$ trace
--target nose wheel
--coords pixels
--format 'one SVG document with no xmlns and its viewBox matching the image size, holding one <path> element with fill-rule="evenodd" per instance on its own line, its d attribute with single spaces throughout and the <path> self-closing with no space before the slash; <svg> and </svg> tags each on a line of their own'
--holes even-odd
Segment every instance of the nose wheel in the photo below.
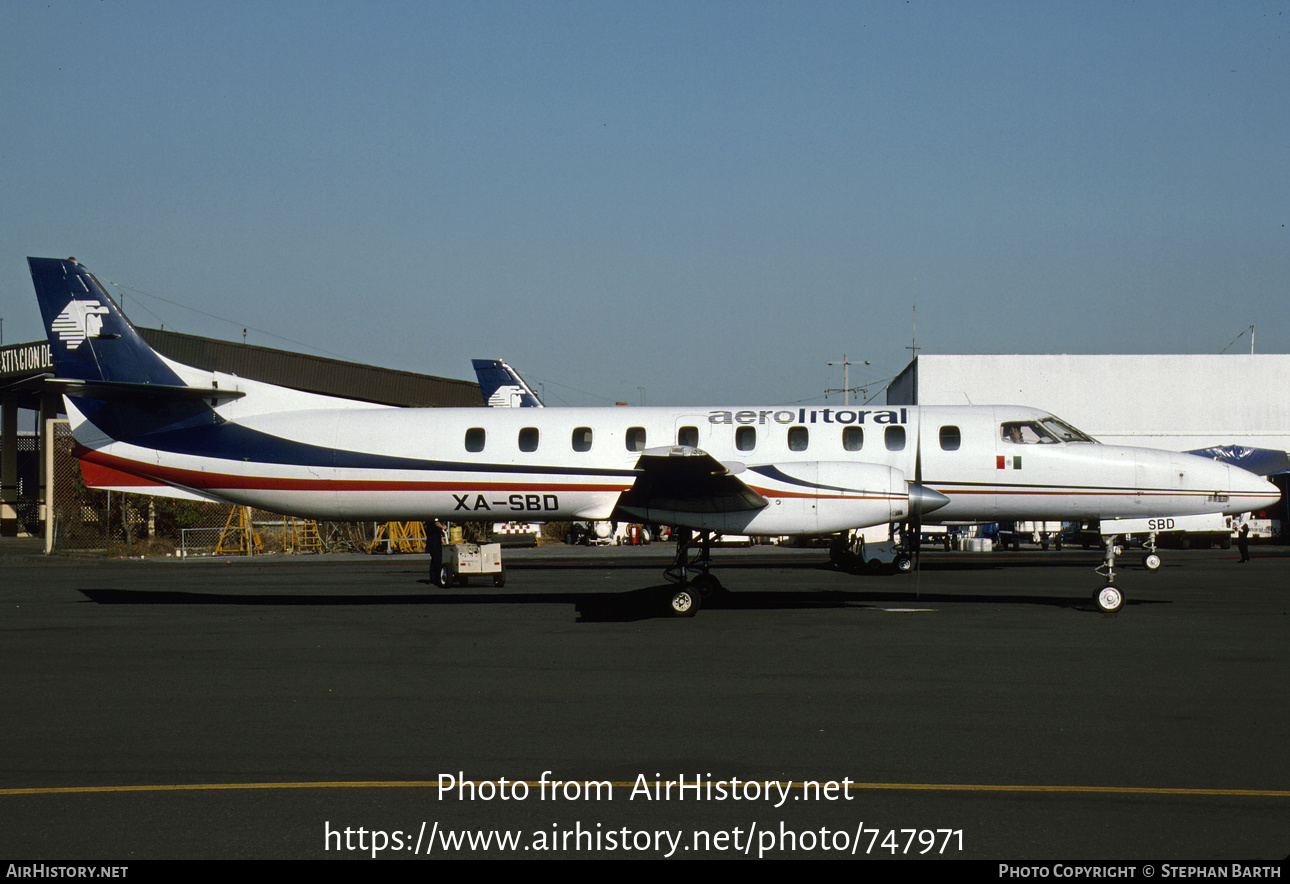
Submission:
<svg viewBox="0 0 1290 884">
<path fill-rule="evenodd" d="M 1094 571 L 1104 577 L 1107 583 L 1093 594 L 1093 603 L 1103 614 L 1113 614 L 1118 612 L 1124 603 L 1124 593 L 1114 585 L 1115 575 L 1114 567 L 1116 555 L 1120 553 L 1120 549 L 1116 544 L 1117 535 L 1108 535 L 1104 537 L 1105 549 L 1105 557 L 1103 563 Z"/>
<path fill-rule="evenodd" d="M 1094 603 L 1099 610 L 1107 614 L 1112 614 L 1118 612 L 1124 603 L 1124 597 L 1121 591 L 1115 586 L 1108 584 L 1095 592 L 1093 598 Z"/>
</svg>

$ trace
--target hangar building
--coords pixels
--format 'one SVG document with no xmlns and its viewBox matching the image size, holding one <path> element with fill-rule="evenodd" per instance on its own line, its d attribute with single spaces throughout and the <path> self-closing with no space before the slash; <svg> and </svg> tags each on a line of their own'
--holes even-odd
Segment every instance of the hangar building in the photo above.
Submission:
<svg viewBox="0 0 1290 884">
<path fill-rule="evenodd" d="M 921 355 L 888 386 L 887 404 L 942 405 L 1021 404 L 1046 409 L 1105 443 L 1183 450 L 1230 444 L 1290 451 L 1290 399 L 1285 388 L 1290 379 L 1290 355 Z"/>
<path fill-rule="evenodd" d="M 888 385 L 887 404 L 925 405 L 1006 404 L 1044 408 L 1104 443 L 1186 451 L 1217 446 L 1244 446 L 1290 453 L 1290 354 L 1243 355 L 919 355 Z M 1270 476 L 1286 492 L 1288 475 Z M 1283 496 L 1280 518 L 1286 519 L 1287 499 Z"/>
</svg>

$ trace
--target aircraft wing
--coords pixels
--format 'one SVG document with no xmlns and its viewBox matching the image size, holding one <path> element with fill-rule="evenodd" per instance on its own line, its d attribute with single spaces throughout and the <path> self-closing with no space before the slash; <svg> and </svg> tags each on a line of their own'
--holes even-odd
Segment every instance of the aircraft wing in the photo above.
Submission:
<svg viewBox="0 0 1290 884">
<path fill-rule="evenodd" d="M 636 481 L 619 499 L 618 508 L 631 514 L 653 521 L 659 516 L 652 517 L 647 513 L 727 513 L 752 512 L 768 506 L 768 501 L 734 475 L 742 469 L 742 465 L 726 465 L 700 449 L 686 445 L 643 450 L 635 468 L 639 472 Z"/>
</svg>

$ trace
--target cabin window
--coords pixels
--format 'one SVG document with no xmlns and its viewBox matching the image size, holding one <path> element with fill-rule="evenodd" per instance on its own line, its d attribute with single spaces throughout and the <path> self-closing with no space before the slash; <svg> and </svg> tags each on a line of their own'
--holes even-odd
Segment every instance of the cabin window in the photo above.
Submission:
<svg viewBox="0 0 1290 884">
<path fill-rule="evenodd" d="M 961 444 L 961 433 L 959 427 L 950 425 L 940 427 L 939 435 L 941 448 L 947 451 L 955 451 L 959 449 Z"/>
<path fill-rule="evenodd" d="M 737 450 L 742 451 L 750 451 L 754 449 L 756 444 L 756 431 L 755 427 L 749 426 L 739 426 L 736 430 L 735 442 Z"/>
<path fill-rule="evenodd" d="M 884 440 L 886 449 L 890 451 L 899 451 L 904 450 L 906 443 L 906 432 L 904 426 L 897 425 L 887 426 L 884 432 Z"/>
<path fill-rule="evenodd" d="M 677 440 L 677 444 L 681 446 L 698 447 L 698 429 L 694 426 L 683 426 L 678 429 Z"/>
<path fill-rule="evenodd" d="M 573 430 L 572 437 L 572 446 L 574 451 L 581 452 L 588 452 L 591 448 L 593 435 L 590 427 L 578 427 Z"/>
<path fill-rule="evenodd" d="M 807 450 L 809 442 L 809 433 L 807 428 L 803 426 L 793 426 L 788 431 L 788 446 L 791 451 L 803 451 Z"/>
<path fill-rule="evenodd" d="M 539 438 L 539 432 L 537 428 L 533 427 L 524 427 L 519 432 L 519 447 L 522 452 L 532 452 L 537 450 Z"/>
<path fill-rule="evenodd" d="M 479 452 L 483 451 L 485 446 L 486 434 L 484 428 L 468 428 L 465 435 L 465 447 L 468 452 Z"/>
<path fill-rule="evenodd" d="M 863 443 L 863 428 L 852 425 L 843 427 L 842 437 L 844 450 L 849 451 L 858 451 L 862 449 Z"/>
<path fill-rule="evenodd" d="M 646 430 L 642 427 L 631 427 L 627 430 L 625 439 L 627 451 L 643 451 L 646 446 Z"/>
</svg>

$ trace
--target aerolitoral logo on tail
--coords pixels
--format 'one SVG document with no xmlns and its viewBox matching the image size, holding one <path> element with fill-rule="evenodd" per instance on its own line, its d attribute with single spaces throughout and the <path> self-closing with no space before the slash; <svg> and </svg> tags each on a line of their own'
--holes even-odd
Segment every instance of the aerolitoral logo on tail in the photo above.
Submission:
<svg viewBox="0 0 1290 884">
<path fill-rule="evenodd" d="M 517 385 L 504 385 L 498 387 L 489 398 L 487 403 L 489 407 L 521 407 L 524 391 Z"/>
<path fill-rule="evenodd" d="M 51 329 L 66 346 L 70 350 L 76 350 L 86 339 L 99 336 L 103 323 L 102 316 L 109 313 L 109 307 L 92 300 L 71 300 L 51 325 Z"/>
</svg>

